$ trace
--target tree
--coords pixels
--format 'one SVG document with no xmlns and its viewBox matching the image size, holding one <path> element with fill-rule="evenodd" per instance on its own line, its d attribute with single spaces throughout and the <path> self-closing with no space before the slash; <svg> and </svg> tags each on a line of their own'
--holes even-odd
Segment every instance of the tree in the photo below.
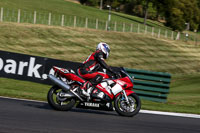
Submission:
<svg viewBox="0 0 200 133">
<path fill-rule="evenodd" d="M 145 0 L 144 11 L 144 25 L 146 25 L 146 22 L 148 14 L 149 3 L 153 1 L 151 0 Z"/>
<path fill-rule="evenodd" d="M 98 6 L 99 0 L 79 0 L 80 3 L 83 4 L 91 6 Z"/>
<path fill-rule="evenodd" d="M 176 8 L 172 8 L 171 11 L 170 15 L 167 17 L 166 21 L 167 21 L 166 25 L 170 27 L 174 30 L 176 30 L 180 31 L 184 30 L 185 26 L 185 20 L 183 19 L 183 15 L 184 15 L 182 11 L 180 9 Z"/>
<path fill-rule="evenodd" d="M 199 10 L 200 8 L 200 0 L 197 0 L 197 2 L 198 4 L 197 3 Z M 200 30 L 200 26 L 199 24 L 198 30 Z"/>
<path fill-rule="evenodd" d="M 153 4 L 154 7 L 156 11 L 156 17 L 158 21 L 159 17 L 160 16 L 166 16 L 164 15 L 166 8 L 165 9 L 166 4 L 166 0 L 155 0 Z"/>
<path fill-rule="evenodd" d="M 186 23 L 190 23 L 190 26 L 191 30 L 197 29 L 198 25 L 199 25 L 200 17 L 200 9 L 199 9 L 197 4 L 197 0 L 189 0 L 191 1 L 185 0 L 165 0 L 167 1 L 163 2 L 163 5 L 165 9 L 164 12 L 165 12 L 166 24 L 168 26 L 175 30 L 177 30 L 182 31 L 186 29 Z"/>
<path fill-rule="evenodd" d="M 200 0 L 197 0 L 197 4 L 200 9 Z"/>
<path fill-rule="evenodd" d="M 88 1 L 86 0 L 80 0 L 78 1 L 82 4 L 84 4 Z"/>
<path fill-rule="evenodd" d="M 100 0 L 100 10 L 102 10 L 103 6 L 103 0 Z"/>
<path fill-rule="evenodd" d="M 182 31 L 186 29 L 186 23 L 190 23 L 190 29 L 193 30 L 198 28 L 198 26 L 200 30 L 199 24 L 200 22 L 200 0 L 103 0 L 103 6 L 105 9 L 106 5 L 111 5 L 113 11 L 114 10 L 120 11 L 125 13 L 142 17 L 144 17 L 144 24 L 146 24 L 146 21 L 149 16 L 148 13 L 150 3 L 157 12 L 156 14 L 157 18 L 162 15 L 165 18 L 166 22 L 165 24 L 170 27 L 174 30 L 177 30 Z M 99 6 L 102 0 L 78 0 L 80 1 L 80 3 L 92 6 Z"/>
</svg>

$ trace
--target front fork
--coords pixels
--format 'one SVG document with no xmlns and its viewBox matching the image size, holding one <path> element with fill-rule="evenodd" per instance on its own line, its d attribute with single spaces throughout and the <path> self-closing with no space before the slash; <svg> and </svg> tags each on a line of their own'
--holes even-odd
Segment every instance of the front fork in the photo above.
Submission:
<svg viewBox="0 0 200 133">
<path fill-rule="evenodd" d="M 128 105 L 130 104 L 126 93 L 125 90 L 122 90 L 124 97 Z"/>
</svg>

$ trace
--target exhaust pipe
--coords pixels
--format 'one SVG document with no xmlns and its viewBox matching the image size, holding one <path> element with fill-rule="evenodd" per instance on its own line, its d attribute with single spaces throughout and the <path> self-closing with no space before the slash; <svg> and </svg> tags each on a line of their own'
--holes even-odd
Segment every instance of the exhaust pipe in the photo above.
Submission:
<svg viewBox="0 0 200 133">
<path fill-rule="evenodd" d="M 78 94 L 70 89 L 71 87 L 62 81 L 58 79 L 54 76 L 50 74 L 49 73 L 48 77 L 52 82 L 60 87 L 66 91 L 69 91 L 73 94 L 71 95 L 72 94 L 66 96 L 72 96 L 72 95 L 77 97 L 82 101 L 84 101 Z"/>
<path fill-rule="evenodd" d="M 66 91 L 69 91 L 70 90 L 70 86 L 66 84 L 62 81 L 58 79 L 54 76 L 50 74 L 48 77 L 52 82 L 60 87 Z"/>
</svg>

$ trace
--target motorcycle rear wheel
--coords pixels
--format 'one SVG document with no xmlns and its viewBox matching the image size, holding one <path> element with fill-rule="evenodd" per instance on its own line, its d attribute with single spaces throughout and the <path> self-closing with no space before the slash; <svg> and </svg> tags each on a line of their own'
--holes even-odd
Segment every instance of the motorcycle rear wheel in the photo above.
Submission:
<svg viewBox="0 0 200 133">
<path fill-rule="evenodd" d="M 117 95 L 117 97 L 114 101 L 114 104 L 116 112 L 120 115 L 123 116 L 131 117 L 137 114 L 138 114 L 138 113 L 140 110 L 141 106 L 141 102 L 139 98 L 136 94 L 133 93 L 131 94 L 128 96 L 127 95 L 130 104 L 127 104 L 127 103 L 125 99 L 121 93 L 118 97 Z"/>
<path fill-rule="evenodd" d="M 63 90 L 57 86 L 53 86 L 52 89 L 51 87 L 47 95 L 47 99 L 49 104 L 53 109 L 61 111 L 67 111 L 69 110 L 75 105 L 76 101 L 75 99 L 71 98 L 70 99 L 61 97 L 58 94 Z"/>
</svg>

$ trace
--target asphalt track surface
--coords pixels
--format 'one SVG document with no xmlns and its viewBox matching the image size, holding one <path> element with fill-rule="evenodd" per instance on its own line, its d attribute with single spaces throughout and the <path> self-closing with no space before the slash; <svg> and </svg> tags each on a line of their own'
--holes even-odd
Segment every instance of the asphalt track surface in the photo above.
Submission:
<svg viewBox="0 0 200 133">
<path fill-rule="evenodd" d="M 174 133 L 200 133 L 200 119 L 194 118 L 189 118 L 173 116 L 169 116 L 148 114 L 140 113 L 134 117 L 125 117 L 119 116 L 116 112 L 112 111 L 111 112 L 80 109 L 73 109 L 70 111 L 56 111 L 49 107 L 48 103 L 26 101 L 16 100 L 4 98 L 0 98 L 0 133 L 72 133 L 113 133 Z"/>
</svg>

